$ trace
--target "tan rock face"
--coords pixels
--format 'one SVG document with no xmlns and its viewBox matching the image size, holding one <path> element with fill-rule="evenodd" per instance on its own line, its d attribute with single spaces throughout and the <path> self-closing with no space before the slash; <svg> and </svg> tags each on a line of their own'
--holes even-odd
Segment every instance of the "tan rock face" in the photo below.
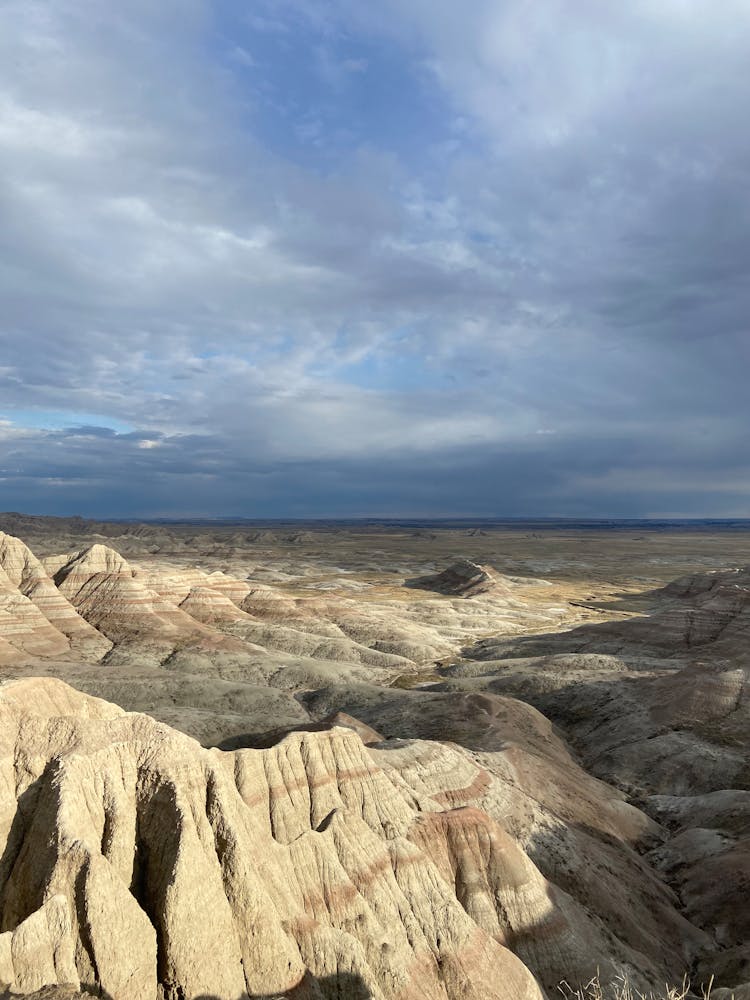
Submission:
<svg viewBox="0 0 750 1000">
<path fill-rule="evenodd" d="M 74 959 L 74 941 L 69 909 L 66 899 L 62 896 L 50 895 L 39 909 L 32 913 L 12 930 L 0 934 L 0 983 L 10 986 L 21 993 L 28 993 L 49 984 L 77 982 L 78 977 Z"/>
<path fill-rule="evenodd" d="M 69 639 L 59 630 L 53 626 L 32 601 L 18 590 L 0 566 L 0 662 L 12 662 L 21 656 L 30 657 L 38 656 L 47 657 L 66 654 L 70 647 Z"/>
<path fill-rule="evenodd" d="M 315 982 L 358 981 L 372 998 L 538 1000 L 543 996 L 528 968 L 501 942 L 514 936 L 499 900 L 484 900 L 496 913 L 494 921 L 458 898 L 449 866 L 466 819 L 437 815 L 431 827 L 422 825 L 409 788 L 377 767 L 352 729 L 294 734 L 267 751 L 205 751 L 189 739 L 143 716 L 129 715 L 52 680 L 14 681 L 0 689 L 3 839 L 1 968 L 12 986 L 27 993 L 50 982 L 70 982 L 74 970 L 80 982 L 98 986 L 116 1000 L 154 1000 L 158 988 L 165 998 L 212 996 L 223 999 L 288 992 L 308 982 L 310 998 L 316 996 Z M 533 924 L 535 899 L 550 907 L 543 877 L 487 816 L 476 810 L 470 815 L 471 841 L 462 870 L 466 884 L 481 870 L 496 895 L 520 879 L 527 905 L 512 919 Z M 484 856 L 480 845 L 495 839 L 502 845 Z M 34 978 L 27 971 L 33 953 Z"/>
<path fill-rule="evenodd" d="M 60 592 L 41 563 L 21 540 L 0 531 L 0 565 L 11 585 L 31 601 L 54 628 L 68 638 L 72 647 L 84 656 L 98 659 L 111 649 L 112 644 L 83 619 Z M 0 633 L 5 634 L 4 628 Z"/>
<path fill-rule="evenodd" d="M 144 585 L 131 566 L 116 551 L 98 543 L 76 554 L 56 572 L 54 580 L 62 595 L 68 599 L 82 617 L 118 646 L 114 656 L 115 661 L 127 656 L 126 649 L 135 647 L 143 660 L 161 663 L 178 649 L 189 647 L 211 651 L 243 651 L 244 644 L 213 629 Z M 226 618 L 227 599 L 208 590 L 203 597 L 193 596 L 192 605 L 202 618 L 209 619 L 212 599 Z M 237 617 L 243 616 L 237 608 Z"/>
<path fill-rule="evenodd" d="M 88 1000 L 89 994 L 81 993 L 75 986 L 46 986 L 41 989 L 25 995 L 31 1000 Z M 4 992 L 0 995 L 0 1000 L 11 1000 L 19 995 L 16 990 Z"/>
</svg>

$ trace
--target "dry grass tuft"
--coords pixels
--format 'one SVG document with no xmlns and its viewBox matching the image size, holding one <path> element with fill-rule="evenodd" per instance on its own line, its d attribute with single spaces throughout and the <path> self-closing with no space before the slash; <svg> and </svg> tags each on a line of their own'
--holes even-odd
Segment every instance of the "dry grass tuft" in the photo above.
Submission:
<svg viewBox="0 0 750 1000">
<path fill-rule="evenodd" d="M 608 984 L 602 984 L 598 975 L 584 986 L 575 989 L 564 981 L 557 988 L 566 1000 L 684 1000 L 698 995 L 691 991 L 689 982 L 685 979 L 680 987 L 665 986 L 663 991 L 656 993 L 651 992 L 644 994 L 632 985 L 627 975 L 623 974 Z M 707 987 L 702 987 L 699 996 L 704 1000 L 711 1000 L 712 980 Z"/>
</svg>

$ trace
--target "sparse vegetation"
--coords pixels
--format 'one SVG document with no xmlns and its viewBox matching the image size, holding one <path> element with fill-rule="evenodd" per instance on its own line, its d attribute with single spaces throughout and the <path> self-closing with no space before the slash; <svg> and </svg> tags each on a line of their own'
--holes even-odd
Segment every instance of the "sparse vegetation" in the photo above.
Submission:
<svg viewBox="0 0 750 1000">
<path fill-rule="evenodd" d="M 699 992 L 692 991 L 690 984 L 686 979 L 678 988 L 665 985 L 663 991 L 643 993 L 632 985 L 628 976 L 624 974 L 617 977 L 608 984 L 602 983 L 598 975 L 583 987 L 574 988 L 564 981 L 557 987 L 565 1000 L 686 1000 L 693 997 L 699 997 L 703 1000 L 711 1000 L 712 980 L 707 987 L 702 987 Z"/>
</svg>

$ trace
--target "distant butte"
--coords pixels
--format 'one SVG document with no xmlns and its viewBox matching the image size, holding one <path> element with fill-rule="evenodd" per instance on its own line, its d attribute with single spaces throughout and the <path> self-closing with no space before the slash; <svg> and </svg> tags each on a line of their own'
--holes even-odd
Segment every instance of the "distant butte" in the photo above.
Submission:
<svg viewBox="0 0 750 1000">
<path fill-rule="evenodd" d="M 501 580 L 490 567 L 479 565 L 467 559 L 460 559 L 441 572 L 412 579 L 406 582 L 409 587 L 434 591 L 441 594 L 463 597 L 471 597 L 489 593 L 502 588 L 508 589 L 506 582 Z"/>
</svg>

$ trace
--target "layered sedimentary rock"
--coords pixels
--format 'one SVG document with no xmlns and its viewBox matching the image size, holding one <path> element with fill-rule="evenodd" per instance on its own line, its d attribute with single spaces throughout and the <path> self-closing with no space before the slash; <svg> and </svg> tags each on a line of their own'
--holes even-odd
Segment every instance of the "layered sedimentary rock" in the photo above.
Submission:
<svg viewBox="0 0 750 1000">
<path fill-rule="evenodd" d="M 469 597 L 501 590 L 508 590 L 508 583 L 500 578 L 495 572 L 488 567 L 479 565 L 467 559 L 457 561 L 441 572 L 409 580 L 409 586 L 417 588 L 435 591 L 442 594 Z"/>
<path fill-rule="evenodd" d="M 707 946 L 707 938 L 680 914 L 677 896 L 659 880 L 633 847 L 660 840 L 661 828 L 610 787 L 592 778 L 574 761 L 546 718 L 529 706 L 510 698 L 429 691 L 380 690 L 365 686 L 341 687 L 311 695 L 305 700 L 315 716 L 336 707 L 377 726 L 384 736 L 411 735 L 420 740 L 392 741 L 387 752 L 372 751 L 382 768 L 397 767 L 423 797 L 434 796 L 442 805 L 479 807 L 515 837 L 547 878 L 574 898 L 587 913 L 606 924 L 609 944 L 597 949 L 595 934 L 589 934 L 589 955 L 598 954 L 601 969 L 609 963 L 637 968 L 649 983 L 681 978 L 686 964 Z M 468 748 L 459 752 L 454 744 Z"/>
<path fill-rule="evenodd" d="M 186 596 L 179 605 L 180 609 L 188 614 L 197 621 L 209 625 L 228 624 L 236 622 L 252 621 L 251 616 L 244 612 L 223 592 L 208 586 L 196 586 L 191 588 Z"/>
<path fill-rule="evenodd" d="M 314 999 L 327 980 L 362 984 L 362 996 L 539 1000 L 543 993 L 529 970 L 504 943 L 528 933 L 552 906 L 544 878 L 497 827 L 479 811 L 436 820 L 427 829 L 408 786 L 374 765 L 356 734 L 347 729 L 292 735 L 268 751 L 210 752 L 161 724 L 81 695 L 57 681 L 15 681 L 0 689 L 3 867 L 0 876 L 4 933 L 25 937 L 31 921 L 47 963 L 37 963 L 36 980 L 27 980 L 22 948 L 0 948 L 0 966 L 13 986 L 27 992 L 49 983 L 71 980 L 73 955 L 78 980 L 119 1000 L 154 1000 L 158 987 L 167 998 L 210 996 L 225 1000 L 276 993 Z M 497 910 L 495 920 L 476 920 L 458 897 L 445 860 L 455 856 L 461 829 L 471 829 L 476 851 L 462 860 L 465 882 L 474 869 L 486 872 L 485 904 Z M 484 841 L 497 843 L 496 851 L 482 855 Z"/>
<path fill-rule="evenodd" d="M 406 998 L 538 1000 L 563 977 L 583 982 L 596 971 L 629 967 L 636 977 L 661 975 L 671 960 L 660 954 L 672 934 L 700 936 L 668 913 L 657 885 L 651 887 L 652 928 L 637 896 L 647 889 L 645 873 L 628 872 L 631 904 L 643 926 L 639 939 L 619 938 L 571 894 L 545 877 L 514 834 L 542 829 L 530 812 L 534 799 L 519 790 L 534 763 L 515 752 L 504 763 L 488 755 L 480 761 L 461 748 L 419 740 L 382 744 L 368 752 L 348 719 L 340 726 L 291 733 L 266 750 L 210 751 L 156 721 L 79 694 L 56 680 L 11 681 L 0 689 L 0 837 L 5 843 L 0 880 L 2 931 L 17 935 L 29 920 L 49 929 L 45 908 L 54 907 L 56 922 L 42 944 L 41 980 L 23 981 L 25 965 L 11 952 L 9 981 L 22 990 L 70 980 L 72 953 L 78 981 L 118 999 L 211 997 L 227 1000 L 253 996 Z M 591 822 L 637 834 L 649 821 L 584 781 L 577 786 L 588 799 Z M 544 809 L 581 808 L 555 789 L 557 776 L 549 778 Z M 595 892 L 603 873 L 593 848 L 580 863 L 595 866 L 587 893 Z M 662 942 L 648 941 L 659 926 Z"/>
<path fill-rule="evenodd" d="M 227 751 L 205 750 L 171 729 L 44 680 L 0 687 L 0 981 L 27 995 L 62 982 L 113 997 L 192 998 L 461 997 L 555 996 L 558 981 L 585 982 L 599 967 L 605 980 L 623 967 L 644 991 L 681 978 L 687 968 L 724 986 L 747 982 L 747 790 L 748 572 L 693 575 L 647 596 L 653 615 L 520 639 L 510 635 L 553 628 L 579 614 L 551 583 L 498 576 L 479 561 L 432 577 L 431 590 L 403 586 L 405 577 L 440 564 L 436 558 L 351 580 L 338 570 L 295 577 L 292 565 L 256 567 L 261 585 L 216 544 L 215 560 L 183 569 L 176 556 L 132 563 L 101 543 L 41 563 L 19 540 L 0 536 L 0 657 L 4 674 L 59 673 L 87 690 L 156 716 Z M 127 535 L 147 547 L 164 541 L 161 529 Z M 559 728 L 509 695 L 520 694 L 551 716 Z M 574 741 L 579 757 L 571 756 L 559 733 Z M 621 790 L 591 778 L 579 762 Z"/>
<path fill-rule="evenodd" d="M 177 606 L 183 603 L 193 589 L 206 588 L 221 594 L 238 607 L 251 591 L 251 585 L 246 581 L 236 579 L 220 571 L 208 573 L 196 567 L 177 569 L 171 566 L 166 567 L 138 568 L 134 571 L 135 577 L 149 589 L 156 593 L 163 599 Z"/>
<path fill-rule="evenodd" d="M 495 638 L 482 641 L 466 652 L 473 658 L 449 667 L 443 687 L 465 696 L 468 691 L 514 694 L 531 701 L 562 727 L 578 748 L 585 766 L 602 778 L 623 789 L 670 831 L 664 842 L 647 856 L 651 866 L 675 889 L 686 917 L 710 936 L 710 955 L 699 959 L 698 969 L 705 982 L 713 974 L 720 987 L 746 982 L 750 975 L 747 957 L 750 934 L 747 900 L 750 889 L 750 831 L 748 825 L 750 702 L 750 572 L 742 570 L 688 576 L 652 594 L 655 608 L 650 615 L 582 627 L 569 632 L 517 640 Z"/>
<path fill-rule="evenodd" d="M 132 567 L 116 551 L 101 544 L 96 544 L 76 554 L 56 572 L 54 580 L 59 590 L 85 619 L 119 647 L 136 644 L 141 655 L 159 661 L 165 659 L 178 648 L 189 646 L 211 650 L 242 651 L 241 644 L 194 619 L 190 614 L 165 600 L 141 583 Z"/>
<path fill-rule="evenodd" d="M 454 599 L 421 597 L 393 602 L 388 591 L 379 599 L 356 600 L 314 591 L 291 594 L 272 586 L 238 578 L 226 572 L 150 561 L 146 566 L 132 565 L 120 554 L 100 541 L 65 556 L 48 556 L 42 564 L 21 540 L 0 533 L 0 568 L 7 567 L 3 603 L 7 607 L 6 628 L 0 628 L 0 654 L 12 659 L 15 650 L 28 647 L 28 656 L 54 657 L 66 653 L 65 635 L 70 652 L 92 663 L 105 658 L 112 665 L 146 664 L 170 666 L 181 671 L 215 669 L 217 658 L 232 665 L 257 663 L 257 653 L 267 653 L 267 664 L 279 653 L 307 661 L 346 664 L 380 671 L 407 672 L 454 654 L 466 640 L 489 625 L 514 632 L 557 620 L 568 612 L 536 593 L 508 596 L 501 587 L 477 606 L 464 599 L 473 589 Z M 56 631 L 48 629 L 21 598 L 28 598 Z M 12 631 L 27 638 L 14 640 L 10 652 L 4 645 Z"/>
<path fill-rule="evenodd" d="M 724 789 L 703 795 L 683 796 L 653 796 L 649 801 L 649 809 L 671 830 L 671 838 L 650 853 L 649 862 L 677 887 L 687 915 L 696 923 L 710 931 L 719 948 L 703 960 L 701 968 L 704 978 L 713 975 L 718 982 L 750 982 L 750 908 L 748 902 L 750 891 L 750 789 Z"/>
<path fill-rule="evenodd" d="M 66 635 L 52 625 L 35 604 L 18 589 L 0 566 L 0 662 L 14 662 L 22 658 L 59 656 L 66 654 L 71 646 Z"/>
<path fill-rule="evenodd" d="M 68 638 L 73 649 L 85 657 L 99 658 L 108 652 L 112 644 L 83 619 L 59 591 L 41 563 L 20 539 L 0 532 L 0 565 L 11 584 L 34 604 L 53 627 Z"/>
<path fill-rule="evenodd" d="M 697 795 L 730 787 L 744 788 L 750 781 L 746 736 L 750 727 L 750 701 L 747 696 L 750 679 L 750 587 L 724 581 L 725 574 L 707 574 L 664 589 L 658 609 L 648 616 L 581 627 L 567 632 L 516 639 L 495 638 L 481 641 L 466 651 L 474 662 L 458 663 L 448 671 L 461 689 L 507 692 L 529 699 L 548 715 L 564 723 L 597 774 L 640 797 L 652 794 Z M 742 579 L 744 574 L 732 571 L 729 578 Z"/>
</svg>

